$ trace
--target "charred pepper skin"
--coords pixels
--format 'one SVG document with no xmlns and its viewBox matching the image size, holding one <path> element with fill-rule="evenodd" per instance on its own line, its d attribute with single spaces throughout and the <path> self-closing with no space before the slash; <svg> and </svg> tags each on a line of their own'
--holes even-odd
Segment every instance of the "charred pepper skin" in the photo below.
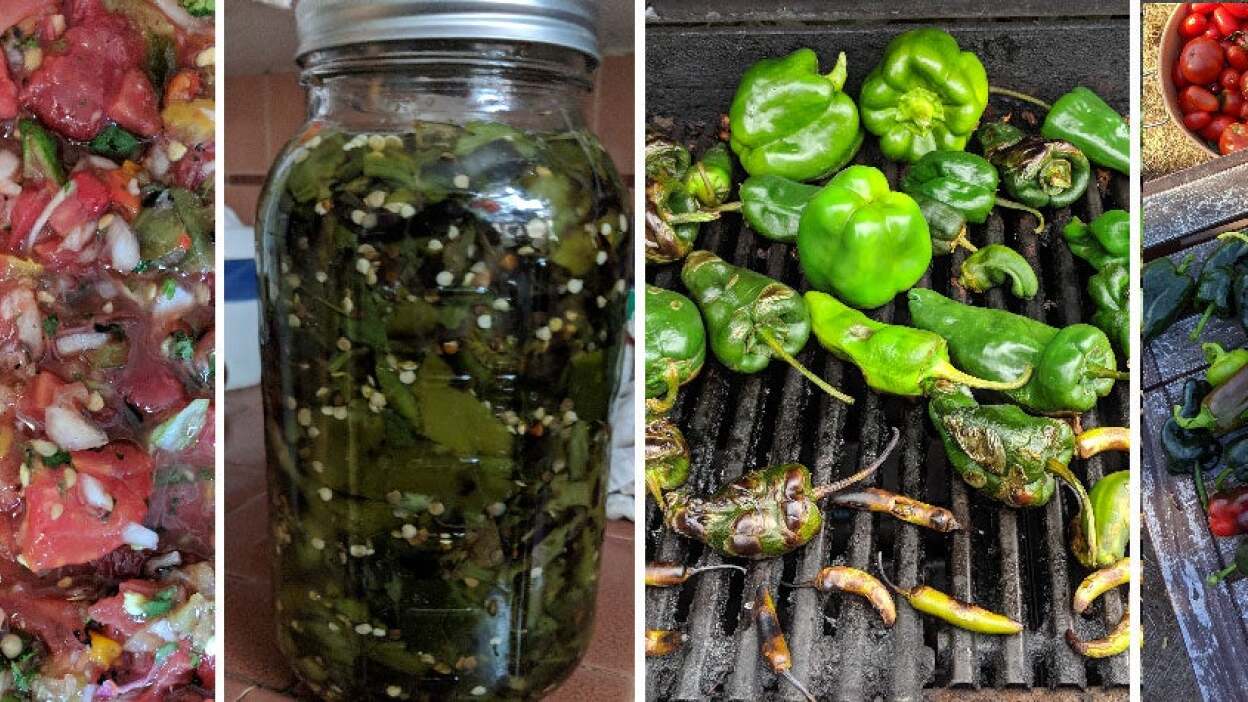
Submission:
<svg viewBox="0 0 1248 702">
<path fill-rule="evenodd" d="M 937 150 L 962 151 L 978 125 L 988 99 L 988 82 L 984 66 L 973 53 L 961 50 L 953 37 L 937 28 L 920 28 L 903 33 L 890 41 L 879 64 L 864 79 L 859 100 L 863 123 L 867 130 L 879 137 L 881 151 L 889 160 L 913 162 L 929 152 Z"/>
<path fill-rule="evenodd" d="M 841 53 L 833 70 L 827 74 L 820 74 L 818 57 L 810 48 L 802 48 L 784 57 L 763 59 L 752 65 L 743 75 L 729 110 L 732 149 L 749 175 L 777 175 L 800 181 L 817 180 L 837 171 L 854 157 L 863 140 L 857 106 L 842 89 L 847 75 L 846 55 Z"/>
<path fill-rule="evenodd" d="M 1038 136 L 1026 134 L 1007 122 L 996 122 L 980 128 L 979 135 L 985 156 L 999 169 L 1002 184 L 1011 197 L 1033 208 L 1050 207 L 1062 207 L 1072 204 L 1086 192 L 1090 178 L 1091 169 L 1087 159 L 1079 149 L 1066 141 L 1048 140 Z"/>
<path fill-rule="evenodd" d="M 1195 281 L 1188 271 L 1195 254 L 1188 254 L 1177 267 L 1170 258 L 1157 259 L 1144 266 L 1141 275 L 1141 284 L 1144 302 L 1141 327 L 1142 342 L 1149 341 L 1171 326 L 1190 303 L 1195 289 Z"/>
<path fill-rule="evenodd" d="M 1051 107 L 1041 128 L 1041 133 L 1045 138 L 1065 140 L 1079 148 L 1091 162 L 1130 175 L 1131 133 L 1126 120 L 1089 88 L 1078 86 L 1059 98 Z"/>
<path fill-rule="evenodd" d="M 753 609 L 761 655 L 771 671 L 783 678 L 792 685 L 810 702 L 817 702 L 816 698 L 790 673 L 792 666 L 792 657 L 782 630 L 772 597 L 766 584 L 761 584 L 756 590 Z"/>
<path fill-rule="evenodd" d="M 1208 382 L 1195 378 L 1189 378 L 1184 382 L 1182 402 L 1176 415 L 1167 419 L 1161 433 L 1161 444 L 1167 456 L 1167 469 L 1174 474 L 1190 474 L 1211 469 L 1218 461 L 1218 444 L 1212 432 L 1206 428 L 1184 429 L 1179 422 L 1179 418 L 1194 418 L 1200 413 L 1202 400 L 1210 389 Z"/>
<path fill-rule="evenodd" d="M 959 282 L 962 286 L 975 292 L 983 293 L 995 286 L 1009 282 L 1011 295 L 1021 299 L 1031 299 L 1037 294 L 1039 285 L 1037 277 L 1030 265 L 1019 253 L 1008 247 L 1000 244 L 991 244 L 976 251 L 966 258 L 962 264 Z"/>
<path fill-rule="evenodd" d="M 645 147 L 646 190 L 645 207 L 645 251 L 647 262 L 664 263 L 680 260 L 693 248 L 700 226 L 697 221 L 675 224 L 670 222 L 671 216 L 689 214 L 698 211 L 698 203 L 681 182 L 690 167 L 691 155 L 683 146 L 662 140 L 650 140 Z"/>
<path fill-rule="evenodd" d="M 1087 568 L 1107 568 L 1124 558 L 1130 535 L 1130 508 L 1129 471 L 1123 470 L 1108 474 L 1098 481 L 1088 493 L 1092 511 L 1092 522 L 1095 526 L 1096 536 L 1090 542 L 1085 532 L 1085 520 L 1082 515 L 1076 516 L 1071 523 L 1071 548 L 1078 561 Z"/>
<path fill-rule="evenodd" d="M 670 587 L 682 584 L 694 576 L 701 573 L 718 570 L 736 570 L 744 573 L 745 569 L 740 566 L 729 564 L 723 564 L 695 567 L 691 567 L 675 562 L 651 562 L 646 565 L 644 579 L 645 585 L 649 587 Z"/>
<path fill-rule="evenodd" d="M 896 610 L 894 601 L 887 587 L 871 574 L 861 570 L 845 566 L 829 566 L 820 570 L 810 582 L 800 585 L 800 587 L 811 587 L 823 593 L 842 592 L 858 595 L 868 600 L 879 615 L 885 628 L 891 628 L 896 622 Z"/>
<path fill-rule="evenodd" d="M 839 172 L 807 204 L 801 217 L 797 245 L 801 269 L 816 290 L 836 294 L 839 299 L 855 307 L 874 308 L 884 305 L 919 281 L 932 261 L 932 244 L 927 223 L 917 203 L 905 193 L 891 191 L 886 176 L 878 169 L 863 165 L 853 165 Z"/>
<path fill-rule="evenodd" d="M 824 293 L 810 291 L 804 295 L 812 317 L 813 329 L 821 345 L 837 357 L 855 363 L 870 387 L 880 392 L 912 397 L 923 395 L 923 382 L 931 378 L 945 378 L 974 387 L 1001 389 L 1020 386 L 1028 381 L 1030 370 L 1025 369 L 1009 382 L 998 383 L 971 376 L 957 369 L 950 363 L 947 342 L 936 334 L 923 330 L 878 322 Z"/>
<path fill-rule="evenodd" d="M 962 528 L 953 513 L 946 509 L 878 488 L 869 487 L 857 490 L 839 493 L 829 499 L 829 505 L 849 509 L 886 513 L 902 521 L 943 533 L 948 533 Z"/>
<path fill-rule="evenodd" d="M 706 352 L 705 329 L 698 309 L 691 300 L 678 293 L 651 285 L 646 285 L 645 334 L 645 390 L 647 398 L 658 398 L 667 394 L 668 408 L 676 396 L 668 374 L 674 374 L 675 386 L 684 385 L 698 376 L 704 364 Z"/>
<path fill-rule="evenodd" d="M 687 637 L 681 631 L 647 629 L 644 638 L 646 657 L 659 657 L 669 655 L 682 648 Z"/>
<path fill-rule="evenodd" d="M 1043 413 L 1083 413 L 1095 407 L 1097 400 L 1111 392 L 1115 380 L 1125 378 L 1126 374 L 1118 371 L 1116 357 L 1109 339 L 1100 329 L 1086 324 L 1075 324 L 1059 329 L 1035 320 L 1003 310 L 975 307 L 957 302 L 929 289 L 915 288 L 908 293 L 911 319 L 915 326 L 935 333 L 946 339 L 953 359 L 969 373 L 995 381 L 1017 378 L 1026 368 L 1035 368 L 1027 385 L 1005 392 L 1011 399 L 1031 410 Z"/>
<path fill-rule="evenodd" d="M 645 432 L 645 477 L 647 486 L 660 508 L 666 507 L 664 492 L 682 487 L 687 482 L 690 468 L 690 450 L 682 432 L 670 419 L 659 417 L 647 422 Z"/>
</svg>

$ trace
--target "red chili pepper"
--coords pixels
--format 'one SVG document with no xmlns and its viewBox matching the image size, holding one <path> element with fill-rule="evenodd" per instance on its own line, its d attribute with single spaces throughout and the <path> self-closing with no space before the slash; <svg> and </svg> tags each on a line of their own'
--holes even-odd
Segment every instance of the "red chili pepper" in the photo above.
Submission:
<svg viewBox="0 0 1248 702">
<path fill-rule="evenodd" d="M 1215 536 L 1224 537 L 1248 533 L 1248 485 L 1244 485 L 1228 491 L 1214 493 L 1210 498 L 1207 511 L 1208 521 L 1210 530 Z"/>
<path fill-rule="evenodd" d="M 1226 127 L 1220 136 L 1218 145 L 1220 154 L 1225 155 L 1248 148 L 1248 126 L 1241 122 L 1237 122 Z"/>
</svg>

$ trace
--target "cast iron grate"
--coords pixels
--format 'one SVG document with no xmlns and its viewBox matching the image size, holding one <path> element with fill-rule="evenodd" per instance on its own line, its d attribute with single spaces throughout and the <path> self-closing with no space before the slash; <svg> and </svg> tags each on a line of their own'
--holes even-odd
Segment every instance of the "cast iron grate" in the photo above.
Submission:
<svg viewBox="0 0 1248 702">
<path fill-rule="evenodd" d="M 799 360 L 858 400 L 850 407 L 829 398 L 781 362 L 754 376 L 736 375 L 709 358 L 700 377 L 684 388 L 673 413 L 692 448 L 691 488 L 705 493 L 751 468 L 794 460 L 809 466 L 817 485 L 849 472 L 880 451 L 892 425 L 902 430 L 900 446 L 872 483 L 952 509 L 965 530 L 946 536 L 873 514 L 828 511 L 824 529 L 809 544 L 784 558 L 758 562 L 730 559 L 748 569 L 701 574 L 679 589 L 646 589 L 646 621 L 649 628 L 679 629 L 690 637 L 682 650 L 668 657 L 647 659 L 647 700 L 801 700 L 800 694 L 771 674 L 761 661 L 748 602 L 760 582 L 778 587 L 776 602 L 794 659 L 794 673 L 821 700 L 968 698 L 1030 696 L 1029 688 L 1061 690 L 1064 698 L 1125 697 L 1129 671 L 1125 655 L 1094 662 L 1079 658 L 1066 644 L 1063 634 L 1072 623 L 1084 638 L 1099 636 L 1119 620 L 1125 599 L 1116 592 L 1106 596 L 1093 619 L 1083 620 L 1070 612 L 1070 596 L 1085 572 L 1069 555 L 1066 534 L 1074 503 L 1063 490 L 1045 507 L 1026 511 L 1006 508 L 974 492 L 950 469 L 922 402 L 868 393 L 859 374 L 824 351 L 813 337 Z M 1091 270 L 1071 256 L 1059 230 L 1075 214 L 1087 221 L 1106 208 L 1127 206 L 1128 179 L 1115 175 L 1100 192 L 1095 186 L 1078 206 L 1053 213 L 1047 235 L 1035 237 L 1033 217 L 998 209 L 985 225 L 972 227 L 975 244 L 1006 243 L 1024 254 L 1041 280 L 1039 295 L 1022 302 L 997 289 L 971 300 L 1061 325 L 1089 319 L 1094 309 L 1084 290 Z M 919 615 L 901 602 L 895 628 L 884 630 L 868 604 L 852 596 L 826 595 L 777 584 L 810 579 L 821 567 L 840 563 L 873 572 L 875 551 L 882 549 L 889 572 L 904 586 L 921 582 L 1006 614 L 1026 624 L 1023 635 L 1005 638 L 975 635 Z M 735 264 L 763 272 L 805 291 L 794 248 L 756 236 L 736 215 L 703 226 L 698 244 Z M 646 501 L 646 559 L 705 565 L 725 561 L 719 554 L 668 532 L 652 499 Z M 718 124 L 656 118 L 649 127 L 700 152 L 715 140 Z M 968 293 L 952 284 L 966 252 L 937 258 L 920 285 L 966 301 Z M 1122 383 L 1082 420 L 1085 427 L 1128 422 L 1128 384 Z M 1105 473 L 1127 468 L 1125 455 L 1107 455 L 1072 465 L 1090 486 Z M 855 161 L 881 167 L 896 188 L 901 169 L 881 156 L 869 138 Z M 683 291 L 678 265 L 647 268 L 647 282 Z M 904 295 L 870 315 L 882 321 L 909 323 Z"/>
</svg>

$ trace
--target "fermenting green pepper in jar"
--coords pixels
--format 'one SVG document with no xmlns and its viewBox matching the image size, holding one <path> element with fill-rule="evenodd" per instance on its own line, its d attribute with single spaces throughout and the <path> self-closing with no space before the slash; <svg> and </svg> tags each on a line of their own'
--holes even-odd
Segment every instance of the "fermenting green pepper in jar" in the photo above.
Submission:
<svg viewBox="0 0 1248 702">
<path fill-rule="evenodd" d="M 259 209 L 263 379 L 279 646 L 304 684 L 325 699 L 535 699 L 569 675 L 589 641 L 602 535 L 609 405 L 617 372 L 632 247 L 627 194 L 602 147 L 581 123 L 577 109 L 596 57 L 592 2 L 545 2 L 465 24 L 476 3 L 388 2 L 361 4 L 305 0 L 298 9 L 303 73 L 310 90 L 311 119 L 274 165 Z M 457 35 L 464 25 L 482 33 L 472 38 Z"/>
</svg>

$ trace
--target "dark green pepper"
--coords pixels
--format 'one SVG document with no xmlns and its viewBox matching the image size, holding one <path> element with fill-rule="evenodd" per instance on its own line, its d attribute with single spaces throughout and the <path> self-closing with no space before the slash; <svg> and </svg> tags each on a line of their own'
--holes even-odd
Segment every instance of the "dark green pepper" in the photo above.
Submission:
<svg viewBox="0 0 1248 702">
<path fill-rule="evenodd" d="M 1231 480 L 1239 484 L 1248 483 L 1248 427 L 1241 427 L 1226 436 L 1221 454 L 1219 474 L 1215 482 L 1215 490 L 1220 492 L 1227 489 L 1227 482 Z"/>
<path fill-rule="evenodd" d="M 973 53 L 961 50 L 954 38 L 943 30 L 927 27 L 905 32 L 893 38 L 886 47 L 881 61 L 864 79 L 859 100 L 863 123 L 867 130 L 880 137 L 880 148 L 885 157 L 895 161 L 915 162 L 926 153 L 937 150 L 963 150 L 978 124 L 988 100 L 988 83 L 984 66 Z"/>
<path fill-rule="evenodd" d="M 690 466 L 690 451 L 683 434 L 673 422 L 666 418 L 656 418 L 647 422 L 645 429 L 645 477 L 647 486 L 660 508 L 666 509 L 666 502 L 664 492 L 678 488 L 685 484 L 688 478 Z"/>
<path fill-rule="evenodd" d="M 1238 428 L 1248 422 L 1248 366 L 1243 366 L 1207 393 L 1201 401 L 1198 413 L 1194 416 L 1184 415 L 1188 405 L 1174 407 L 1173 417 L 1181 428 L 1190 430 L 1195 429 L 1208 429 L 1217 434 L 1222 434 Z"/>
<path fill-rule="evenodd" d="M 674 403 L 678 387 L 696 378 L 703 365 L 706 351 L 705 332 L 699 311 L 692 301 L 678 293 L 647 284 L 646 289 L 645 331 L 645 390 L 647 399 L 667 396 L 650 411 L 657 413 L 665 412 Z"/>
<path fill-rule="evenodd" d="M 794 243 L 797 239 L 801 216 L 809 200 L 821 190 L 820 186 L 810 185 L 775 175 L 766 174 L 748 177 L 739 188 L 743 217 L 756 232 L 770 239 L 785 243 Z"/>
<path fill-rule="evenodd" d="M 752 65 L 743 75 L 729 110 L 732 149 L 749 175 L 774 174 L 801 181 L 816 180 L 836 172 L 851 160 L 862 143 L 863 136 L 857 108 L 851 98 L 841 90 L 847 75 L 847 57 L 841 53 L 833 70 L 828 74 L 820 74 L 818 58 L 812 49 L 802 48 L 784 57 L 763 59 Z"/>
<path fill-rule="evenodd" d="M 1038 210 L 997 196 L 998 176 L 996 168 L 982 157 L 965 151 L 942 151 L 931 151 L 910 166 L 902 180 L 900 190 L 915 199 L 928 223 L 934 253 L 940 255 L 949 253 L 959 245 L 974 251 L 975 247 L 966 240 L 966 222 L 983 224 L 995 205 L 1024 210 L 1034 215 L 1038 221 L 1037 233 L 1044 228 L 1044 217 Z"/>
<path fill-rule="evenodd" d="M 957 302 L 929 289 L 914 288 L 909 293 L 909 309 L 913 325 L 940 335 L 947 340 L 954 361 L 968 372 L 987 379 L 1003 382 L 1016 379 L 1027 370 L 1035 370 L 1024 387 L 1005 391 L 1007 395 L 1026 408 L 1043 413 L 1085 412 L 1093 408 L 1098 399 L 1111 391 L 1115 380 L 1126 379 L 1129 375 L 1117 370 L 1115 354 L 1109 340 L 1101 330 L 1086 324 L 1076 324 L 1058 329 L 1038 321 L 1003 310 L 975 307 Z"/>
<path fill-rule="evenodd" d="M 1201 346 L 1205 361 L 1210 365 L 1206 372 L 1206 378 L 1212 388 L 1216 388 L 1223 384 L 1248 363 L 1248 348 L 1239 348 L 1228 351 L 1217 343 L 1206 343 Z"/>
<path fill-rule="evenodd" d="M 906 396 L 920 396 L 923 392 L 923 382 L 935 378 L 943 378 L 973 387 L 1004 390 L 1020 387 L 1028 381 L 1032 371 L 1025 369 L 1009 382 L 994 382 L 971 376 L 950 364 L 947 342 L 937 335 L 923 330 L 878 322 L 824 293 L 809 291 L 804 296 L 810 311 L 813 329 L 822 346 L 839 358 L 852 362 L 859 368 L 869 387 L 880 392 Z"/>
<path fill-rule="evenodd" d="M 1016 297 L 1023 299 L 1030 299 L 1035 296 L 1038 290 L 1038 280 L 1032 268 L 1025 258 L 1011 248 L 1001 244 L 992 244 L 979 249 L 963 261 L 959 281 L 962 286 L 970 290 L 982 293 L 1009 280 L 1011 293 Z"/>
<path fill-rule="evenodd" d="M 1089 88 L 1078 86 L 1062 96 L 1052 105 L 1041 128 L 1041 133 L 1045 138 L 1063 140 L 1076 146 L 1094 163 L 1129 175 L 1131 145 L 1130 130 L 1127 121 Z"/>
<path fill-rule="evenodd" d="M 1014 198 L 1031 207 L 1062 207 L 1072 204 L 1086 193 L 1091 170 L 1086 157 L 1072 144 L 1026 134 L 1007 122 L 997 122 L 981 127 L 979 136 L 985 155 L 991 163 L 997 166 L 1006 191 Z"/>
<path fill-rule="evenodd" d="M 718 207 L 724 203 L 731 191 L 733 171 L 732 161 L 725 144 L 717 143 L 712 147 L 685 173 L 684 184 L 687 191 L 704 206 L 713 208 Z"/>
<path fill-rule="evenodd" d="M 1144 266 L 1141 275 L 1144 302 L 1141 329 L 1142 341 L 1147 342 L 1171 326 L 1186 308 L 1195 290 L 1195 281 L 1187 270 L 1194 258 L 1194 254 L 1188 254 L 1177 267 L 1170 258 L 1156 259 Z"/>
<path fill-rule="evenodd" d="M 1202 309 L 1202 316 L 1188 338 L 1193 341 L 1198 339 L 1211 316 L 1228 317 L 1233 311 L 1232 294 L 1237 265 L 1248 253 L 1248 240 L 1242 232 L 1231 232 L 1218 236 L 1223 241 L 1204 262 L 1197 280 L 1193 303 L 1197 309 Z"/>
<path fill-rule="evenodd" d="M 702 311 L 710 337 L 712 351 L 718 360 L 732 370 L 742 373 L 756 373 L 766 368 L 773 357 L 778 357 L 791 365 L 827 393 L 846 403 L 852 403 L 853 399 L 833 387 L 800 364 L 793 356 L 805 346 L 811 330 L 810 317 L 805 305 L 795 290 L 761 274 L 729 264 L 708 251 L 696 251 L 689 255 L 682 269 L 681 278 Z"/>
<path fill-rule="evenodd" d="M 1130 508 L 1129 471 L 1125 470 L 1108 474 L 1098 481 L 1089 492 L 1091 507 L 1090 519 L 1083 511 L 1071 521 L 1071 548 L 1078 561 L 1087 568 L 1096 569 L 1109 567 L 1124 557 L 1130 534 Z M 1088 528 L 1093 528 L 1094 536 L 1089 538 Z"/>
<path fill-rule="evenodd" d="M 1126 262 L 1130 247 L 1130 234 L 1129 215 L 1125 210 L 1115 209 L 1104 212 L 1089 223 L 1085 223 L 1078 217 L 1072 217 L 1063 229 L 1063 234 L 1072 253 L 1087 262 L 1098 271 L 1113 261 Z"/>
<path fill-rule="evenodd" d="M 1207 382 L 1195 378 L 1189 378 L 1184 382 L 1182 403 L 1178 408 L 1177 415 L 1167 419 L 1162 430 L 1160 440 L 1167 457 L 1167 468 L 1173 474 L 1200 474 L 1216 465 L 1219 455 L 1217 442 L 1211 431 L 1206 428 L 1184 429 L 1177 420 L 1197 417 L 1201 410 L 1201 401 L 1211 388 Z"/>
<path fill-rule="evenodd" d="M 1130 278 L 1126 260 L 1116 260 L 1109 263 L 1088 280 L 1088 294 L 1097 308 L 1092 317 L 1092 323 L 1106 333 L 1125 358 L 1130 352 L 1130 324 L 1129 301 Z"/>
</svg>

